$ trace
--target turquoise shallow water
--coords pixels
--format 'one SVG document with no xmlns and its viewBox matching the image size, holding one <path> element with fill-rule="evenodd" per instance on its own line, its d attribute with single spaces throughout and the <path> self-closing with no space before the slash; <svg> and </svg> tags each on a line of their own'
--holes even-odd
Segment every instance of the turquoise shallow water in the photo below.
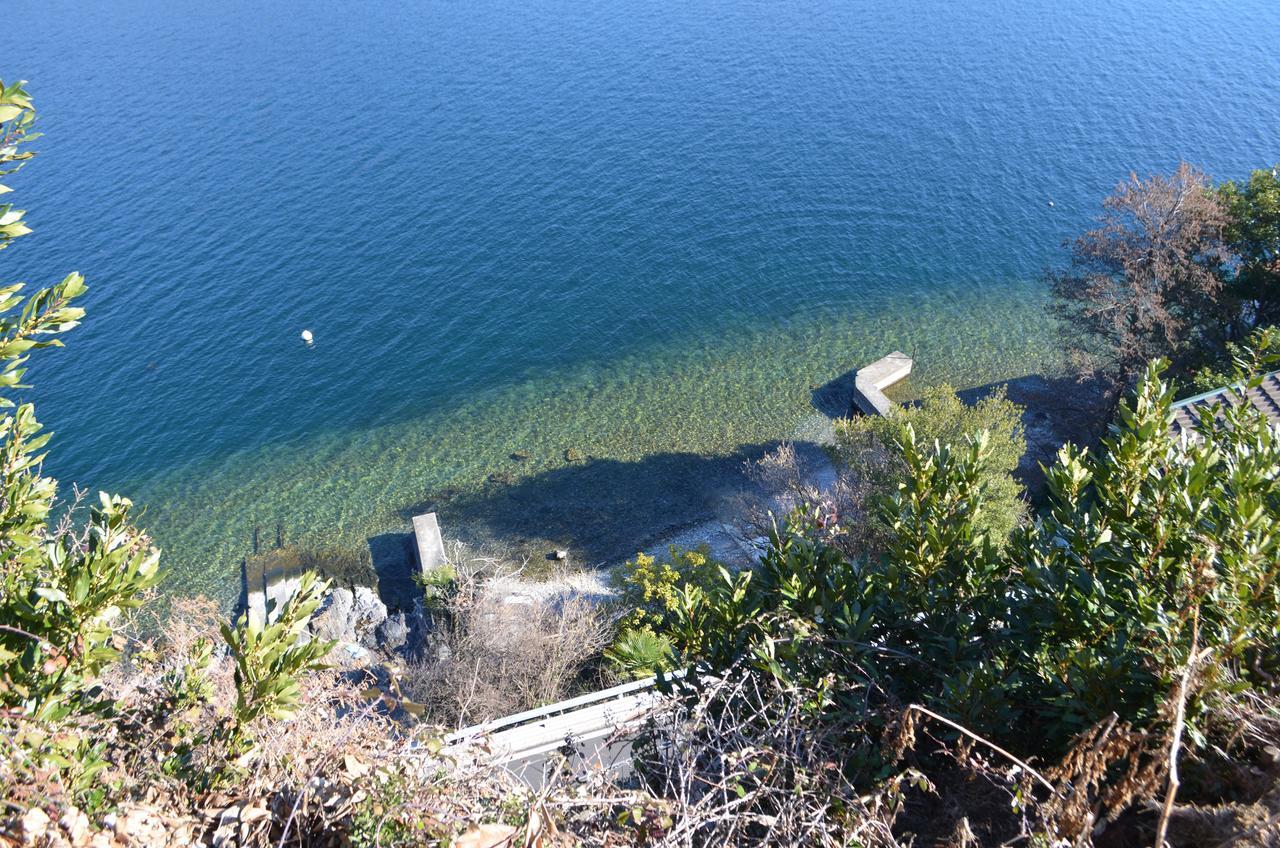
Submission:
<svg viewBox="0 0 1280 848">
<path fill-rule="evenodd" d="M 438 506 L 448 528 L 512 543 L 573 545 L 589 560 L 609 558 L 700 514 L 753 448 L 814 429 L 814 388 L 895 347 L 917 356 L 920 382 L 945 379 L 967 387 L 1057 367 L 1038 277 L 1118 178 L 1190 160 L 1225 178 L 1280 158 L 1280 13 L 1262 0 L 1215 8 L 1192 2 L 1049 3 L 567 3 L 157 3 L 50 4 L 9 2 L 0 25 L 0 76 L 30 78 L 45 121 L 40 158 L 15 184 L 37 233 L 3 255 L 5 278 L 44 283 L 78 267 L 92 283 L 87 324 L 31 370 L 42 417 L 58 434 L 49 470 L 67 480 L 124 491 L 148 506 L 146 522 L 166 549 L 174 588 L 219 592 L 258 530 L 311 546 L 395 552 L 414 508 Z M 566 464 L 570 447 L 593 458 Z"/>
</svg>

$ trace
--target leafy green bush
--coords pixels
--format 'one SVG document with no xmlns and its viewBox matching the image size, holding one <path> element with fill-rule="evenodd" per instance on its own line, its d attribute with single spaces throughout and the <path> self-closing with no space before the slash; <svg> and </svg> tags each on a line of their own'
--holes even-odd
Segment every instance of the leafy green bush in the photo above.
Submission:
<svg viewBox="0 0 1280 848">
<path fill-rule="evenodd" d="M 229 756 L 237 756 L 249 745 L 248 729 L 253 722 L 261 718 L 287 719 L 292 716 L 299 697 L 299 674 L 321 667 L 321 661 L 337 643 L 307 638 L 306 627 L 313 612 L 318 608 L 328 585 L 309 572 L 301 576 L 298 590 L 280 607 L 273 622 L 262 622 L 245 612 L 234 627 L 223 624 L 222 634 L 230 650 L 235 666 L 236 703 L 229 731 L 226 735 Z"/>
<path fill-rule="evenodd" d="M 7 395 L 30 387 L 22 383 L 30 351 L 62 345 L 56 336 L 77 326 L 84 311 L 71 304 L 87 290 L 82 276 L 74 272 L 57 284 L 23 299 L 21 283 L 0 287 L 0 429 L 0 728 L 13 743 L 1 773 L 6 781 L 40 784 L 55 781 L 78 801 L 96 807 L 107 798 L 101 775 L 106 767 L 107 740 L 131 739 L 116 715 L 119 705 L 106 694 L 100 678 L 122 655 L 124 619 L 159 581 L 159 551 L 131 521 L 131 501 L 103 493 L 85 515 L 77 499 L 53 522 L 59 484 L 41 472 L 51 434 L 43 432 L 30 402 L 18 404 Z M 297 704 L 299 674 L 315 666 L 331 645 L 301 638 L 326 586 L 307 574 L 300 589 L 270 625 L 246 621 L 222 631 L 235 662 L 236 705 L 232 716 L 212 729 L 180 727 L 167 772 L 204 779 L 205 772 L 193 767 L 188 756 L 197 745 L 216 742 L 230 760 L 251 748 L 250 725 L 258 719 L 287 717 Z M 20 146 L 33 139 L 34 107 L 21 85 L 0 84 L 0 175 L 11 174 L 32 157 Z M 176 712 L 198 707 L 215 694 L 204 673 L 212 658 L 212 645 L 200 642 L 183 667 L 160 678 L 155 699 Z M 0 250 L 28 232 L 19 210 L 0 204 Z"/>
<path fill-rule="evenodd" d="M 711 558 L 709 546 L 702 545 L 695 549 L 669 548 L 667 558 L 661 560 L 642 552 L 613 575 L 617 593 L 615 607 L 622 611 L 618 631 L 604 655 L 622 675 L 638 680 L 671 669 L 677 657 L 669 631 L 671 627 L 670 617 L 678 610 L 684 593 L 704 591 L 720 581 L 724 566 Z"/>
<path fill-rule="evenodd" d="M 1053 707 L 1045 713 L 1052 737 L 1061 740 L 1114 712 L 1128 720 L 1147 725 L 1159 718 L 1174 681 L 1190 661 L 1202 685 L 1189 717 L 1228 686 L 1248 683 L 1250 669 L 1258 669 L 1255 684 L 1278 671 L 1273 646 L 1280 622 L 1280 600 L 1276 564 L 1280 559 L 1280 536 L 1273 531 L 1280 514 L 1280 440 L 1263 415 L 1248 404 L 1219 408 L 1220 420 L 1206 412 L 1197 429 L 1198 438 L 1183 441 L 1169 431 L 1171 387 L 1159 378 L 1162 366 L 1152 365 L 1131 404 L 1124 404 L 1098 456 L 1066 447 L 1048 473 L 1051 510 L 1018 544 L 1023 600 L 1011 621 L 1009 645 L 1029 687 L 1024 700 Z M 1231 678 L 1231 668 L 1240 667 L 1244 681 Z"/>
<path fill-rule="evenodd" d="M 999 548 L 1019 524 L 1027 512 L 1021 486 L 1012 476 L 1026 450 L 1021 407 L 1009 401 L 1003 387 L 987 395 L 971 406 L 964 403 L 950 386 L 942 385 L 925 390 L 918 404 L 895 408 L 890 417 L 862 416 L 837 423 L 837 451 L 841 460 L 863 485 L 871 514 L 875 515 L 877 503 L 891 497 L 909 473 L 901 448 L 909 426 L 915 442 L 926 447 L 933 445 L 961 445 L 968 436 L 986 431 L 988 445 L 979 483 L 986 506 L 983 512 L 981 528 Z M 863 549 L 880 550 L 889 542 L 889 533 L 882 523 L 872 522 L 854 530 L 862 539 Z"/>
<path fill-rule="evenodd" d="M 680 592 L 687 586 L 705 587 L 716 580 L 722 565 L 711 558 L 709 546 L 702 545 L 695 549 L 682 550 L 672 545 L 665 560 L 641 552 L 614 575 L 615 587 L 618 591 L 617 604 L 625 613 L 622 624 L 623 629 L 650 629 L 661 626 L 674 607 Z"/>
<path fill-rule="evenodd" d="M 1262 685 L 1279 671 L 1274 635 L 1280 631 L 1280 535 L 1273 531 L 1280 514 L 1280 436 L 1252 406 L 1240 405 L 1203 418 L 1196 439 L 1180 440 L 1169 431 L 1171 391 L 1157 364 L 1147 372 L 1132 403 L 1121 405 L 1118 419 L 1097 455 L 1067 446 L 1049 471 L 1050 511 L 1015 534 L 1002 550 L 992 540 L 988 486 L 992 448 L 988 435 L 979 434 L 958 447 L 922 444 L 908 425 L 897 448 L 906 472 L 895 494 L 880 504 L 889 533 L 882 557 L 854 561 L 830 544 L 830 530 L 816 513 L 797 512 L 776 532 L 758 570 L 683 589 L 655 632 L 668 637 L 686 665 L 715 668 L 742 662 L 811 694 L 811 709 L 853 735 L 851 763 L 876 764 L 873 727 L 887 722 L 882 707 L 918 702 L 1012 746 L 1045 754 L 1061 754 L 1074 736 L 1111 717 L 1151 732 L 1147 744 L 1158 744 L 1169 725 L 1168 695 L 1189 667 L 1197 684 L 1188 702 L 1188 732 L 1194 745 L 1206 741 L 1199 717 L 1208 706 L 1242 687 Z"/>
<path fill-rule="evenodd" d="M 619 633 L 609 648 L 605 650 L 604 655 L 622 674 L 633 679 L 641 679 L 672 669 L 674 660 L 673 647 L 669 638 L 655 634 L 652 630 L 646 629 L 626 628 Z"/>
<path fill-rule="evenodd" d="M 1256 329 L 1242 342 L 1227 342 L 1224 361 L 1204 366 L 1192 376 L 1191 393 L 1215 391 L 1224 387 L 1240 385 L 1245 382 L 1253 375 L 1259 375 L 1276 367 L 1276 363 L 1280 361 L 1280 328 L 1273 326 L 1264 326 Z"/>
<path fill-rule="evenodd" d="M 1241 257 L 1238 272 L 1233 283 L 1238 296 L 1255 301 L 1259 318 L 1268 321 L 1280 321 L 1280 173 L 1275 166 L 1253 171 L 1246 183 L 1226 182 L 1219 187 L 1219 195 L 1229 211 L 1229 221 L 1225 236 L 1232 249 Z"/>
<path fill-rule="evenodd" d="M 30 402 L 17 404 L 8 394 L 29 387 L 22 382 L 31 351 L 62 345 L 55 336 L 76 327 L 84 311 L 71 304 L 87 290 L 82 276 L 73 272 L 57 284 L 23 299 L 22 284 L 0 286 L 0 408 L 6 410 L 0 418 L 0 711 L 5 717 L 5 730 L 21 754 L 21 767 L 32 773 L 54 773 L 75 795 L 87 797 L 104 765 L 103 744 L 83 727 L 109 713 L 113 706 L 96 684 L 100 673 L 120 656 L 117 630 L 123 617 L 158 580 L 158 552 L 130 521 L 130 501 L 102 493 L 86 519 L 73 509 L 59 523 L 50 523 L 58 493 L 57 482 L 41 472 L 50 433 L 43 432 Z M 0 84 L 0 176 L 14 173 L 33 156 L 21 146 L 38 136 L 31 131 L 36 115 L 22 84 Z M 0 250 L 30 231 L 22 222 L 23 212 L 0 203 Z"/>
<path fill-rule="evenodd" d="M 425 572 L 414 572 L 413 581 L 422 589 L 424 599 L 428 607 L 436 608 L 444 604 L 455 589 L 458 578 L 457 570 L 452 564 L 445 562 Z"/>
</svg>

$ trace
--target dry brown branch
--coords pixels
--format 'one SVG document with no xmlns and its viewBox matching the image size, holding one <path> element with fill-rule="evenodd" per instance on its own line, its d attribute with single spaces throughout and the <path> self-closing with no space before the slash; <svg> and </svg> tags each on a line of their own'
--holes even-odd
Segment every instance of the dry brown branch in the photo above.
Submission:
<svg viewBox="0 0 1280 848">
<path fill-rule="evenodd" d="M 1011 761 L 1033 777 L 1052 793 L 1057 794 L 1057 790 L 1051 782 L 1028 764 L 1011 753 L 992 742 L 957 723 L 926 708 L 916 704 L 907 706 L 906 711 L 917 711 L 962 733 L 974 740 L 984 745 Z"/>
<path fill-rule="evenodd" d="M 433 722 L 455 726 L 479 723 L 568 697 L 587 663 L 601 652 L 613 634 L 609 613 L 583 598 L 549 599 L 509 596 L 491 590 L 489 580 L 472 572 L 460 574 L 457 587 L 445 610 L 445 623 L 428 655 L 405 670 L 404 683 L 406 696 L 428 706 Z"/>
<path fill-rule="evenodd" d="M 674 700 L 654 720 L 653 728 L 638 747 L 640 767 L 653 794 L 669 805 L 672 824 L 652 843 L 667 846 L 722 845 L 897 845 L 890 828 L 895 807 L 876 794 L 861 799 L 844 773 L 840 729 L 815 725 L 805 711 L 804 698 L 767 676 L 732 670 L 708 685 L 692 701 Z"/>
<path fill-rule="evenodd" d="M 1175 709 L 1169 746 L 1167 773 L 1167 787 L 1157 825 L 1154 848 L 1164 848 L 1171 814 L 1180 784 L 1178 761 L 1185 724 L 1186 705 L 1193 679 L 1200 664 L 1208 658 L 1208 652 L 1199 653 L 1199 607 L 1198 602 L 1192 609 L 1191 641 L 1186 662 L 1180 676 L 1175 702 Z"/>
</svg>

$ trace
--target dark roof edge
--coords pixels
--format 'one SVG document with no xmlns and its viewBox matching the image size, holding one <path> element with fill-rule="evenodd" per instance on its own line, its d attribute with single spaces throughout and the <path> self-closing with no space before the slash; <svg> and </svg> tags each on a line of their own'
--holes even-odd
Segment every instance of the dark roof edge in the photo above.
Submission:
<svg viewBox="0 0 1280 848">
<path fill-rule="evenodd" d="M 1225 386 L 1171 403 L 1170 409 L 1176 409 L 1206 400 L 1229 391 L 1244 392 L 1249 381 L 1247 380 Z M 1274 378 L 1280 379 L 1280 370 L 1263 374 L 1261 379 Z"/>
</svg>

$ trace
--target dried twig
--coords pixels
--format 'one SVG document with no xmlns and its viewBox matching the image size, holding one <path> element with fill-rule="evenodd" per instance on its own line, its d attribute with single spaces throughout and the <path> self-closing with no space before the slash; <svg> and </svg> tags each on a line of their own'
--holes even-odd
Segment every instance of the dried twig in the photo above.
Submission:
<svg viewBox="0 0 1280 848">
<path fill-rule="evenodd" d="M 1185 723 L 1185 707 L 1192 679 L 1198 666 L 1207 656 L 1207 651 L 1202 655 L 1197 655 L 1199 628 L 1199 603 L 1192 609 L 1192 637 L 1187 661 L 1183 669 L 1179 682 L 1168 760 L 1168 782 L 1154 842 L 1155 848 L 1165 848 L 1168 825 L 1180 783 L 1178 768 L 1178 759 Z"/>
<path fill-rule="evenodd" d="M 1053 784 L 1027 763 L 994 743 L 957 723 L 918 704 L 911 704 L 905 709 L 908 711 L 915 710 L 960 732 L 1000 754 L 1014 763 L 1038 780 L 1043 786 L 1056 795 L 1057 791 Z"/>
</svg>

